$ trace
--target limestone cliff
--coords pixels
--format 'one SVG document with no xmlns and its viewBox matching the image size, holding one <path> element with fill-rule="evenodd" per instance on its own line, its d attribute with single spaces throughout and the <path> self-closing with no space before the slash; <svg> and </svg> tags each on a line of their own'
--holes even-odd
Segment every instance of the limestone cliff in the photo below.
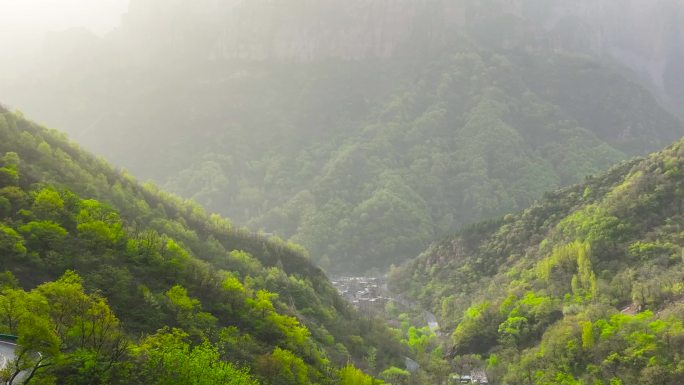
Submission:
<svg viewBox="0 0 684 385">
<path fill-rule="evenodd" d="M 684 104 L 684 23 L 684 0 L 630 0 L 626 1 L 606 0 L 587 0 L 565 1 L 556 0 L 554 5 L 542 19 L 544 29 L 553 35 L 558 49 L 586 51 L 613 60 L 628 68 L 652 84 L 665 100 L 673 106 Z"/>
<path fill-rule="evenodd" d="M 199 1 L 175 0 L 169 3 L 156 0 L 134 0 L 124 21 L 124 31 L 129 40 L 147 51 L 152 44 L 158 47 L 161 39 L 167 49 L 187 51 L 202 48 L 200 54 L 205 58 L 257 61 L 269 60 L 303 62 L 328 59 L 360 60 L 367 58 L 389 58 L 403 46 L 415 43 L 437 46 L 443 43 L 453 31 L 453 27 L 464 23 L 463 4 L 438 0 L 301 0 L 283 1 L 277 0 L 227 1 L 205 0 Z M 146 48 L 145 41 L 151 42 Z"/>
<path fill-rule="evenodd" d="M 167 54 L 174 56 L 191 55 L 201 59 L 228 60 L 304 62 L 333 59 L 354 60 L 391 58 L 399 53 L 420 54 L 420 49 L 438 49 L 465 30 L 470 37 L 503 49 L 523 48 L 532 49 L 540 45 L 551 46 L 557 50 L 586 53 L 619 63 L 653 86 L 662 99 L 672 106 L 684 104 L 684 0 L 679 0 L 342 0 L 133 0 L 123 25 L 127 45 L 136 49 L 140 56 Z"/>
</svg>

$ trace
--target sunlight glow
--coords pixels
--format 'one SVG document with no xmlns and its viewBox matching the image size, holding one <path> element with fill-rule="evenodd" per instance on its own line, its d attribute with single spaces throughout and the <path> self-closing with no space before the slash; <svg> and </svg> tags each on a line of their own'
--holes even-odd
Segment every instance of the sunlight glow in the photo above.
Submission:
<svg viewBox="0 0 684 385">
<path fill-rule="evenodd" d="M 75 27 L 85 27 L 97 33 L 104 33 L 116 27 L 119 23 L 121 15 L 127 9 L 129 0 L 0 0 L 0 31 L 7 32 L 14 30 L 24 31 L 33 29 L 44 32 Z"/>
</svg>

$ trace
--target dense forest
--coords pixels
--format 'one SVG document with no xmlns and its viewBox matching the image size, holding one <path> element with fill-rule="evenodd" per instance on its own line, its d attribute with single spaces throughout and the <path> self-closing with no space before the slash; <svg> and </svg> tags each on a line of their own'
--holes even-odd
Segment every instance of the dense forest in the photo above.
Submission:
<svg viewBox="0 0 684 385">
<path fill-rule="evenodd" d="M 30 385 L 218 384 L 239 385 L 675 385 L 684 384 L 684 25 L 683 0 L 132 0 L 118 27 L 101 37 L 79 28 L 49 33 L 39 54 L 0 65 L 0 100 L 12 107 L 0 106 L 0 383 Z M 0 11 L 0 35 L 14 27 Z M 35 12 L 61 11 L 46 1 Z"/>
<path fill-rule="evenodd" d="M 455 236 L 434 244 L 417 259 L 392 272 L 393 284 L 438 314 L 450 336 L 450 357 L 463 365 L 486 367 L 491 380 L 503 384 L 679 384 L 684 380 L 683 344 L 684 338 L 684 250 L 682 201 L 684 190 L 684 141 L 678 141 L 661 152 L 619 164 L 603 175 L 588 178 L 582 183 L 548 194 L 524 211 L 469 227 Z"/>
<path fill-rule="evenodd" d="M 641 78 L 586 48 L 594 35 L 579 33 L 584 22 L 557 2 L 521 1 L 295 1 L 286 5 L 265 1 L 235 2 L 193 1 L 166 2 L 134 0 L 119 30 L 102 39 L 74 31 L 53 37 L 45 56 L 35 63 L 25 78 L 0 85 L 0 97 L 54 127 L 68 129 L 79 142 L 141 178 L 154 180 L 165 189 L 195 201 L 244 225 L 260 228 L 307 247 L 316 263 L 329 272 L 362 272 L 374 268 L 383 270 L 418 254 L 433 241 L 468 224 L 525 208 L 546 191 L 573 183 L 618 161 L 660 149 L 684 134 L 682 124 L 658 104 L 647 88 L 637 83 Z M 613 37 L 627 49 L 632 35 Z M 617 33 L 611 29 L 600 36 L 606 39 Z M 554 31 L 544 31 L 545 24 L 554 24 Z M 569 30 L 577 41 L 567 42 Z"/>
<path fill-rule="evenodd" d="M 0 111 L 0 323 L 0 334 L 19 335 L 17 355 L 0 376 L 11 383 L 69 384 L 276 384 L 281 385 L 328 384 L 369 384 L 374 380 L 352 365 L 377 373 L 401 363 L 408 350 L 382 322 L 361 316 L 339 296 L 321 270 L 313 264 L 300 246 L 240 229 L 218 215 L 209 215 L 199 206 L 138 182 L 84 151 L 56 131 L 45 129 L 5 109 Z"/>
</svg>

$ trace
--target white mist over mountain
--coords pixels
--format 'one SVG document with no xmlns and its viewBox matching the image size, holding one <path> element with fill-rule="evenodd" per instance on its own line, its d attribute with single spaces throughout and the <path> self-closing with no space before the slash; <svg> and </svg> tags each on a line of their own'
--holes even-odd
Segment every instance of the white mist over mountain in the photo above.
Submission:
<svg viewBox="0 0 684 385">
<path fill-rule="evenodd" d="M 120 23 L 122 14 L 128 9 L 129 0 L 0 0 L 0 44 L 3 48 L 0 52 L 0 78 L 10 77 L 22 69 L 24 61 L 38 50 L 44 42 L 46 35 L 52 32 L 57 32 L 77 28 L 82 28 L 98 35 L 103 35 L 117 27 Z"/>
</svg>

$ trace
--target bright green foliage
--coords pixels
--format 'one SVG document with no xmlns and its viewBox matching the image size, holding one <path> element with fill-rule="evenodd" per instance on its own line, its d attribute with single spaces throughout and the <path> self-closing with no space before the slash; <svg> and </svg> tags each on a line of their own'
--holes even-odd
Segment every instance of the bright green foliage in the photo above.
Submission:
<svg viewBox="0 0 684 385">
<path fill-rule="evenodd" d="M 17 154 L 13 152 L 7 152 L 0 160 L 0 184 L 5 185 L 16 185 L 19 180 L 19 174 L 18 170 L 19 162 L 19 158 Z"/>
<path fill-rule="evenodd" d="M 40 127 L 0 108 L 1 121 L 8 124 L 0 131 L 0 154 L 15 153 L 5 157 L 20 170 L 17 181 L 0 182 L 0 286 L 32 288 L 72 270 L 77 271 L 81 278 L 66 277 L 56 286 L 41 286 L 37 289 L 47 302 L 63 303 L 56 287 L 69 299 L 68 308 L 93 302 L 91 307 L 77 309 L 117 329 L 109 335 L 119 338 L 124 333 L 113 314 L 117 314 L 128 336 L 143 339 L 164 327 L 180 328 L 189 336 L 188 347 L 168 352 L 171 357 L 158 357 L 160 361 L 174 361 L 181 350 L 191 354 L 204 340 L 208 344 L 197 350 L 198 360 L 213 360 L 218 353 L 217 368 L 220 373 L 225 362 L 239 362 L 239 366 L 254 370 L 262 358 L 278 349 L 290 352 L 293 362 L 303 364 L 309 382 L 326 385 L 336 379 L 326 375 L 353 359 L 363 363 L 370 347 L 377 347 L 376 371 L 398 364 L 405 350 L 391 332 L 379 321 L 362 319 L 338 295 L 323 272 L 313 265 L 301 248 L 276 238 L 270 239 L 236 227 L 216 215 L 207 215 L 200 206 L 162 192 L 151 185 L 142 186 L 126 173 L 120 173 L 65 140 L 61 134 Z M 72 341 L 87 329 L 72 329 L 84 316 L 50 313 L 59 309 L 36 310 L 37 320 L 27 315 L 23 324 L 0 311 L 0 318 L 13 333 L 32 325 L 45 336 L 38 348 L 49 352 L 55 344 L 61 350 L 48 360 L 39 380 L 46 382 L 67 358 L 70 365 L 56 376 L 80 385 L 82 377 L 105 383 L 126 383 L 126 371 L 145 362 L 139 355 L 133 365 L 120 348 L 116 357 L 78 348 L 72 351 Z M 12 294 L 0 300 L 0 309 L 21 309 L 21 294 Z M 80 286 L 98 295 L 77 294 Z M 62 331 L 50 317 L 65 323 Z M 260 373 L 263 382 L 276 380 Z M 123 338 L 124 345 L 138 342 Z M 198 364 L 182 370 L 195 371 Z M 58 339 L 48 338 L 51 330 Z M 37 364 L 27 361 L 21 367 Z"/>
<path fill-rule="evenodd" d="M 49 250 L 58 250 L 62 248 L 65 239 L 68 233 L 65 229 L 58 224 L 51 221 L 33 221 L 22 226 L 18 229 L 25 239 L 29 247 L 34 250 L 45 252 Z"/>
<path fill-rule="evenodd" d="M 299 321 L 295 318 L 290 316 L 278 314 L 275 310 L 273 300 L 277 298 L 277 294 L 261 290 L 256 293 L 255 298 L 247 298 L 246 303 L 251 310 L 252 314 L 265 322 L 256 331 L 264 335 L 268 335 L 270 339 L 276 339 L 289 348 L 296 351 L 301 351 L 305 349 L 309 335 L 309 331 L 304 327 L 300 325 Z"/>
<path fill-rule="evenodd" d="M 585 242 L 575 241 L 576 242 L 555 247 L 551 255 L 543 260 L 538 265 L 538 277 L 548 282 L 558 277 L 551 277 L 555 270 L 568 271 L 573 272 L 578 270 L 578 265 L 582 262 L 586 268 L 590 252 L 590 244 Z"/>
<path fill-rule="evenodd" d="M 614 243 L 627 234 L 628 229 L 628 225 L 620 222 L 618 218 L 607 213 L 605 209 L 599 208 L 593 205 L 589 205 L 582 210 L 576 212 L 566 218 L 558 224 L 558 231 L 565 237 L 571 239 L 577 239 L 590 243 L 607 242 Z"/>
<path fill-rule="evenodd" d="M 176 319 L 179 326 L 188 331 L 193 335 L 198 336 L 202 336 L 204 332 L 208 331 L 216 325 L 217 321 L 216 317 L 209 313 L 201 311 L 201 303 L 198 299 L 193 299 L 189 297 L 186 289 L 179 285 L 175 285 L 165 293 L 167 297 L 171 302 L 172 306 L 176 312 Z"/>
<path fill-rule="evenodd" d="M 382 385 L 383 382 L 375 379 L 363 373 L 363 372 L 351 365 L 348 365 L 340 370 L 339 373 L 340 385 Z"/>
<path fill-rule="evenodd" d="M 540 335 L 546 327 L 554 322 L 558 318 L 559 314 L 557 301 L 550 297 L 546 296 L 541 296 L 533 292 L 529 292 L 520 298 L 514 295 L 510 295 L 500 306 L 500 313 L 505 319 L 498 327 L 499 341 L 504 345 L 520 347 L 527 345 L 534 340 L 535 336 Z"/>
<path fill-rule="evenodd" d="M 0 319 L 0 332 L 19 335 L 16 357 L 8 366 L 10 379 L 23 370 L 25 376 L 24 383 L 46 381 L 58 374 L 67 383 L 80 384 L 89 379 L 102 384 L 112 375 L 116 365 L 122 358 L 126 350 L 127 340 L 121 329 L 119 322 L 102 297 L 96 294 L 85 294 L 80 277 L 72 272 L 68 272 L 57 281 L 43 284 L 28 293 L 18 289 L 5 289 L 0 294 L 0 305 L 3 315 Z"/>
<path fill-rule="evenodd" d="M 24 246 L 24 240 L 15 230 L 0 223 L 0 252 L 7 255 L 18 255 L 26 253 L 26 248 Z"/>
<path fill-rule="evenodd" d="M 513 317 L 508 317 L 504 322 L 499 325 L 498 332 L 503 344 L 508 344 L 512 343 L 515 347 L 520 344 L 527 338 L 529 338 L 530 328 L 528 319 L 520 316 L 515 316 Z"/>
<path fill-rule="evenodd" d="M 588 350 L 594 347 L 595 343 L 594 331 L 594 327 L 592 323 L 588 321 L 580 322 L 582 329 L 582 349 Z"/>
<path fill-rule="evenodd" d="M 218 349 L 206 341 L 193 347 L 187 341 L 188 335 L 177 329 L 166 329 L 148 337 L 138 346 L 133 349 L 133 358 L 138 366 L 133 371 L 129 380 L 142 384 L 177 385 L 256 385 L 259 383 L 245 371 L 236 368 L 231 364 L 221 361 Z"/>
<path fill-rule="evenodd" d="M 598 294 L 597 289 L 596 277 L 592 268 L 590 243 L 586 242 L 576 241 L 569 244 L 559 246 L 554 248 L 552 254 L 538 263 L 537 268 L 537 273 L 538 277 L 555 287 L 562 286 L 563 281 L 566 285 L 569 281 L 572 292 L 576 297 L 590 299 Z"/>
<path fill-rule="evenodd" d="M 80 237 L 88 241 L 91 247 L 100 250 L 112 248 L 122 239 L 123 235 L 122 224 L 116 212 L 95 200 L 84 200 L 79 202 L 80 210 L 76 217 L 77 226 L 76 228 Z"/>
<path fill-rule="evenodd" d="M 474 351 L 476 352 L 480 349 L 485 347 L 496 339 L 496 332 L 495 328 L 497 323 L 489 302 L 482 302 L 484 303 L 474 305 L 468 308 L 462 321 L 454 331 L 452 335 L 452 339 L 456 348 L 460 352 Z"/>
<path fill-rule="evenodd" d="M 629 246 L 629 255 L 632 257 L 637 258 L 643 261 L 652 260 L 664 256 L 669 256 L 673 258 L 677 258 L 679 249 L 675 244 L 668 242 L 663 243 L 653 242 L 647 242 L 637 241 Z"/>
<path fill-rule="evenodd" d="M 5 185 L 12 185 L 17 183 L 19 179 L 18 173 L 15 170 L 4 167 L 0 167 L 0 182 L 4 184 Z"/>
<path fill-rule="evenodd" d="M 245 289 L 241 282 L 235 277 L 229 273 L 228 273 L 222 283 L 222 288 L 228 292 L 236 295 L 245 294 Z"/>
<path fill-rule="evenodd" d="M 395 385 L 405 385 L 409 384 L 410 377 L 410 373 L 408 371 L 395 367 L 391 367 L 380 373 L 380 377 L 386 381 L 390 384 Z"/>
<path fill-rule="evenodd" d="M 35 193 L 31 209 L 38 217 L 43 218 L 56 220 L 63 214 L 64 202 L 59 193 L 53 189 L 47 188 Z"/>
<path fill-rule="evenodd" d="M 256 373 L 261 376 L 266 384 L 281 385 L 308 385 L 312 384 L 306 364 L 298 357 L 291 352 L 287 350 L 276 348 L 272 353 L 259 358 L 256 364 Z"/>
<path fill-rule="evenodd" d="M 428 327 L 418 328 L 411 326 L 408 330 L 406 343 L 411 349 L 414 354 L 418 355 L 425 354 L 428 350 L 428 348 L 432 342 L 433 343 L 436 337 L 434 333 Z"/>
<path fill-rule="evenodd" d="M 490 358 L 496 353 L 496 364 L 489 369 L 500 384 L 646 384 L 677 385 L 684 381 L 682 305 L 684 270 L 684 239 L 681 232 L 684 222 L 681 196 L 684 180 L 678 170 L 684 169 L 684 141 L 679 141 L 661 152 L 620 165 L 604 175 L 587 179 L 585 183 L 552 193 L 525 211 L 466 229 L 455 237 L 434 245 L 413 263 L 392 272 L 393 283 L 442 314 L 452 316 L 441 321 L 453 329 L 454 351 L 461 356 L 477 353 Z"/>
<path fill-rule="evenodd" d="M 555 379 L 562 378 L 566 379 L 581 378 L 578 384 L 592 383 L 621 383 L 650 384 L 657 380 L 662 384 L 676 384 L 684 378 L 684 374 L 676 357 L 683 350 L 674 341 L 684 337 L 681 319 L 655 320 L 652 312 L 645 312 L 635 316 L 616 314 L 595 322 L 583 321 L 569 333 L 551 333 L 542 340 L 543 349 L 536 363 L 539 373 L 544 372 L 535 383 L 541 384 L 552 383 L 547 373 L 556 373 Z M 581 343 L 583 354 L 573 356 L 567 346 L 576 346 Z M 555 328 L 571 327 L 571 320 L 567 320 Z M 648 377 L 657 374 L 658 380 Z"/>
</svg>

